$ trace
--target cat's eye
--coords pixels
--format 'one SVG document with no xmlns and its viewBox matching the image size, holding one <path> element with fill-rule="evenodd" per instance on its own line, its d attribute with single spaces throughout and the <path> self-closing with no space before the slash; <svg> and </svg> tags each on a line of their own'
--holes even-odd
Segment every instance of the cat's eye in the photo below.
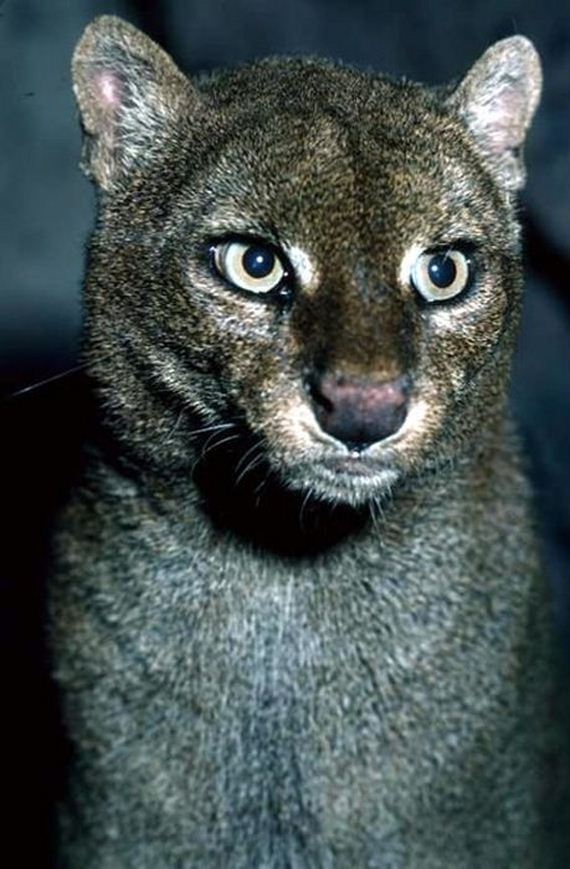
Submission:
<svg viewBox="0 0 570 869">
<path fill-rule="evenodd" d="M 229 282 L 240 289 L 257 294 L 266 294 L 278 288 L 289 275 L 277 253 L 271 246 L 260 243 L 235 240 L 231 240 L 213 246 L 212 250 L 215 267 L 219 274 Z"/>
<path fill-rule="evenodd" d="M 472 276 L 472 262 L 470 257 L 458 249 L 449 249 L 444 251 L 427 251 L 419 255 L 412 268 L 410 278 L 412 285 L 421 296 L 428 302 L 444 301 L 456 297 L 467 288 Z"/>
</svg>

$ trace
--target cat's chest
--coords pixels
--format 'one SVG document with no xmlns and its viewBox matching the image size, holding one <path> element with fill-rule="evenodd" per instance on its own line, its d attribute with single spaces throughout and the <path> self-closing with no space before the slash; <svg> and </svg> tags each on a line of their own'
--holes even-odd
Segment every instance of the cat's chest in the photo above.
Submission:
<svg viewBox="0 0 570 869">
<path fill-rule="evenodd" d="M 324 556 L 300 559 L 282 558 L 220 538 L 215 541 L 191 529 L 141 517 L 129 527 L 114 529 L 112 517 L 96 536 L 65 532 L 61 541 L 62 556 L 53 585 L 53 601 L 63 609 L 56 619 L 64 628 L 66 643 L 74 635 L 87 668 L 96 668 L 103 658 L 131 681 L 142 703 L 155 684 L 172 694 L 173 702 L 207 712 L 208 720 L 234 727 L 233 717 L 258 717 L 278 729 L 292 715 L 303 718 L 307 727 L 319 719 L 339 715 L 345 724 L 355 715 L 361 721 L 371 714 L 380 718 L 378 703 L 394 700 L 393 683 L 405 675 L 408 681 L 424 670 L 426 663 L 451 650 L 456 622 L 469 617 L 473 625 L 485 615 L 474 598 L 461 589 L 446 588 L 446 577 L 425 559 L 419 560 L 413 539 L 395 552 L 378 534 L 344 544 Z"/>
<path fill-rule="evenodd" d="M 280 841 L 283 836 L 318 842 L 321 834 L 328 838 L 336 825 L 359 823 L 391 825 L 391 809 L 382 797 L 381 780 L 397 775 L 389 753 L 408 737 L 401 701 L 391 695 L 390 679 L 394 679 L 403 646 L 391 640 L 384 620 L 345 600 L 334 607 L 330 596 L 342 595 L 339 565 L 329 565 L 328 574 L 298 565 L 296 572 L 269 570 L 265 564 L 245 568 L 234 559 L 229 576 L 218 576 L 218 591 L 205 591 L 141 617 L 141 630 L 132 631 L 123 648 L 130 661 L 121 670 L 140 674 L 133 686 L 129 731 L 154 733 L 152 744 L 140 745 L 142 754 L 151 750 L 162 769 L 173 771 L 168 780 L 180 796 L 191 781 L 194 802 L 210 809 L 231 842 L 242 838 L 246 829 L 249 841 Z M 407 771 L 401 768 L 396 771 L 401 781 Z M 321 587 L 327 577 L 332 588 Z"/>
<path fill-rule="evenodd" d="M 268 855 L 281 846 L 291 859 L 303 842 L 314 842 L 316 865 L 321 865 L 332 841 L 339 854 L 358 854 L 359 865 L 376 865 L 371 855 L 410 809 L 409 799 L 435 799 L 433 757 L 452 770 L 471 749 L 471 736 L 460 743 L 456 734 L 484 732 L 498 707 L 503 720 L 507 695 L 497 704 L 495 673 L 503 653 L 494 639 L 498 660 L 493 660 L 486 610 L 470 576 L 454 572 L 453 553 L 443 563 L 418 558 L 418 543 L 410 538 L 397 547 L 386 537 L 373 536 L 341 546 L 322 558 L 286 559 L 201 534 L 199 529 L 163 521 L 139 511 L 127 522 L 123 508 L 119 525 L 112 513 L 98 514 L 97 524 L 78 514 L 76 527 L 69 523 L 60 540 L 61 558 L 51 591 L 58 679 L 65 689 L 67 716 L 89 762 L 86 775 L 127 801 L 144 792 L 150 815 L 159 817 L 171 837 L 195 844 L 196 865 L 209 865 L 204 855 L 212 853 L 213 865 L 240 864 L 235 843 L 245 843 L 243 865 L 271 865 Z M 252 860 L 251 842 L 261 849 Z"/>
<path fill-rule="evenodd" d="M 192 757 L 203 756 L 221 770 L 228 768 L 228 750 L 248 769 L 250 757 L 273 773 L 280 763 L 290 769 L 294 756 L 306 754 L 314 759 L 365 755 L 401 735 L 406 705 L 412 699 L 417 711 L 433 702 L 438 670 L 462 640 L 454 636 L 454 623 L 470 609 L 469 600 L 427 587 L 429 571 L 401 553 L 395 560 L 378 540 L 347 546 L 322 559 L 282 559 L 220 541 L 218 546 L 184 545 L 165 528 L 148 526 L 130 538 L 124 532 L 100 545 L 85 567 L 85 540 L 71 543 L 60 579 L 55 583 L 54 600 L 62 609 L 57 618 L 70 668 L 93 673 L 112 694 L 115 681 L 127 689 L 127 713 L 135 718 L 152 714 L 154 727 L 171 728 L 173 717 L 186 724 L 174 736 Z M 455 687 L 449 672 L 445 689 L 451 694 Z M 82 560 L 73 556 L 76 544 Z M 481 616 L 473 611 L 472 622 Z"/>
</svg>

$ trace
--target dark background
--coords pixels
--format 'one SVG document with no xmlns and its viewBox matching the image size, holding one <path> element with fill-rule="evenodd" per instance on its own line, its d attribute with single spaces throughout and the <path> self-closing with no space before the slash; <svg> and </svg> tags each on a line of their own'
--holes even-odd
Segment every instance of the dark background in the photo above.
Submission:
<svg viewBox="0 0 570 869">
<path fill-rule="evenodd" d="M 18 528 L 9 528 L 23 559 L 39 545 L 25 521 L 33 500 L 42 498 L 41 468 L 55 456 L 73 424 L 76 398 L 65 393 L 61 404 L 61 379 L 21 394 L 24 389 L 77 365 L 84 241 L 93 218 L 94 196 L 77 167 L 81 143 L 69 75 L 70 56 L 85 25 L 97 14 L 115 12 L 139 26 L 171 52 L 180 66 L 189 72 L 248 61 L 272 53 L 319 54 L 434 84 L 462 75 L 491 42 L 520 32 L 534 40 L 544 62 L 545 84 L 543 100 L 526 149 L 529 180 L 522 202 L 527 254 L 527 286 L 523 325 L 512 390 L 513 403 L 526 439 L 542 526 L 546 561 L 555 592 L 557 618 L 565 644 L 570 646 L 570 378 L 570 0 L 517 3 L 506 0 L 474 0 L 468 3 L 371 0 L 161 0 L 154 2 L 79 0 L 0 0 L 0 408 L 5 428 L 18 413 L 28 420 L 26 435 L 2 451 L 16 484 L 22 467 L 22 485 L 5 491 L 4 507 L 19 517 Z M 41 620 L 41 609 L 34 600 L 35 587 L 20 564 L 9 574 L 1 593 L 5 604 L 1 624 L 9 668 L 23 698 L 29 688 L 21 674 L 34 673 L 36 651 L 33 635 Z M 21 743 L 33 739 L 44 723 L 22 720 L 35 714 L 28 697 L 15 720 Z M 17 798 L 25 803 L 35 786 L 33 772 L 29 771 Z M 21 406 L 37 401 L 41 414 L 28 418 Z M 50 702 L 40 689 L 36 707 Z M 45 743 L 41 741 L 32 760 L 40 757 Z"/>
</svg>

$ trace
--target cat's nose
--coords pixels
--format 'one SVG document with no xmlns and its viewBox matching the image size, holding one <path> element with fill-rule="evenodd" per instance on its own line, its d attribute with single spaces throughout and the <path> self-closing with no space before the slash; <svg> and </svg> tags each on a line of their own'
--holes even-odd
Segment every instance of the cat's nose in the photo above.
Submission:
<svg viewBox="0 0 570 869">
<path fill-rule="evenodd" d="M 327 373 L 310 381 L 309 388 L 315 415 L 323 431 L 342 442 L 351 450 L 361 451 L 372 444 L 382 440 L 393 434 L 400 428 L 407 414 L 410 380 L 406 375 L 387 382 L 370 380 L 365 378 L 351 378 L 336 374 Z"/>
</svg>

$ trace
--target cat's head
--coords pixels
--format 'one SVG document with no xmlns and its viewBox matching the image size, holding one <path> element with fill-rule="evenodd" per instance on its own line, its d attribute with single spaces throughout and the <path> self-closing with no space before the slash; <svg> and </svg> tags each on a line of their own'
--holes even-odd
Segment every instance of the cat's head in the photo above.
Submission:
<svg viewBox="0 0 570 869">
<path fill-rule="evenodd" d="M 89 254 L 86 292 L 88 357 L 117 437 L 144 460 L 184 475 L 196 459 L 196 428 L 208 429 L 208 442 L 199 449 L 231 450 L 247 432 L 252 457 L 268 463 L 285 485 L 331 500 L 358 504 L 384 494 L 397 480 L 476 448 L 502 415 L 507 374 L 518 317 L 521 288 L 516 194 L 523 182 L 521 147 L 539 98 L 541 75 L 536 51 L 525 37 L 512 37 L 491 47 L 456 87 L 431 89 L 317 60 L 275 59 L 190 82 L 159 47 L 123 21 L 103 16 L 87 29 L 73 57 L 74 84 L 85 133 L 84 167 L 99 188 L 99 212 Z M 247 474 L 248 458 L 237 453 L 236 477 Z"/>
</svg>

